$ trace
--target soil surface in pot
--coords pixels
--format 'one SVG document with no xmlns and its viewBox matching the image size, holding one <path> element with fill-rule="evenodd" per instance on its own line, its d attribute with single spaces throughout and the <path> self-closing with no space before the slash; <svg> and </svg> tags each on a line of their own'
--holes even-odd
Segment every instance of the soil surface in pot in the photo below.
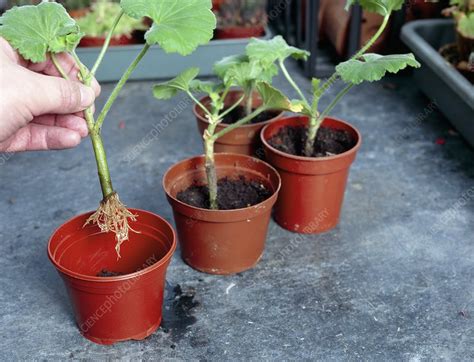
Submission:
<svg viewBox="0 0 474 362">
<path fill-rule="evenodd" d="M 95 276 L 100 277 L 110 277 L 123 276 L 128 274 L 129 273 L 118 272 L 109 270 L 106 268 L 104 268 Z M 156 263 L 151 263 L 144 266 L 134 271 L 135 272 L 138 272 L 143 270 L 155 264 Z M 132 274 L 133 272 L 132 273 L 129 274 Z"/>
<path fill-rule="evenodd" d="M 244 118 L 246 115 L 244 106 L 237 106 L 234 110 L 224 117 L 222 123 L 227 124 L 233 124 Z M 271 111 L 266 111 L 262 113 L 253 119 L 249 124 L 256 124 L 264 122 L 277 117 L 280 113 L 279 111 L 275 111 L 269 110 Z"/>
<path fill-rule="evenodd" d="M 326 157 L 341 154 L 351 149 L 356 145 L 356 141 L 352 135 L 347 131 L 334 129 L 326 127 L 321 127 L 318 132 L 312 157 Z M 306 136 L 307 127 L 294 127 L 288 126 L 280 129 L 279 132 L 268 141 L 271 146 L 280 151 L 297 156 L 304 156 L 303 151 L 307 137 Z"/>
<path fill-rule="evenodd" d="M 272 191 L 260 182 L 252 180 L 248 180 L 241 175 L 238 179 L 232 179 L 227 177 L 223 178 L 218 181 L 218 196 L 217 198 L 219 210 L 229 210 L 245 208 L 258 204 L 266 200 L 272 195 Z M 209 194 L 207 186 L 195 184 L 178 193 L 177 199 L 189 205 L 200 208 L 206 209 L 210 209 L 209 200 Z"/>
<path fill-rule="evenodd" d="M 474 72 L 471 70 L 468 62 L 461 60 L 461 57 L 459 53 L 458 47 L 456 43 L 452 43 L 444 46 L 439 49 L 439 52 L 443 58 L 459 71 L 460 73 L 472 83 L 474 84 Z"/>
<path fill-rule="evenodd" d="M 106 269 L 103 269 L 95 276 L 100 277 L 111 277 L 122 276 L 126 274 L 119 272 L 110 271 Z"/>
</svg>

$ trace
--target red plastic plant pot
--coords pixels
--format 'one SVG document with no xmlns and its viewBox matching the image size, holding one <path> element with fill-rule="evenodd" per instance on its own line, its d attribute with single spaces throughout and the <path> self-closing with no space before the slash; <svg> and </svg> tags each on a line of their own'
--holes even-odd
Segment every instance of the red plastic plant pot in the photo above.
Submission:
<svg viewBox="0 0 474 362">
<path fill-rule="evenodd" d="M 79 46 L 82 47 L 102 47 L 105 41 L 105 37 L 100 37 L 84 36 L 81 40 Z M 110 42 L 110 46 L 121 46 L 128 45 L 137 44 L 136 39 L 132 36 L 122 35 L 118 37 L 112 37 Z"/>
<path fill-rule="evenodd" d="M 141 340 L 152 334 L 160 325 L 162 317 L 162 308 L 166 271 L 176 246 L 175 233 L 167 221 L 152 213 L 142 210 L 130 209 L 137 217 L 137 221 L 131 223 L 131 227 L 140 233 L 130 232 L 130 239 L 121 246 L 121 259 L 117 258 L 115 247 L 116 243 L 114 233 L 101 233 L 96 225 L 83 226 L 91 213 L 80 215 L 63 224 L 51 236 L 48 246 L 48 256 L 58 271 L 64 282 L 72 303 L 77 323 L 83 336 L 96 343 L 107 345 L 126 340 Z M 122 275 L 110 277 L 97 277 L 104 270 Z"/>
<path fill-rule="evenodd" d="M 341 154 L 329 157 L 314 158 L 295 156 L 282 152 L 274 148 L 269 144 L 268 140 L 277 134 L 285 126 L 306 126 L 310 123 L 308 117 L 289 117 L 275 121 L 264 128 L 261 135 L 267 161 L 277 169 L 282 179 L 282 189 L 275 207 L 274 217 L 278 224 L 288 230 L 299 233 L 310 234 L 325 232 L 335 227 L 339 223 L 340 215 L 350 167 L 354 160 L 361 145 L 361 135 L 355 127 L 341 120 L 334 118 L 326 118 L 322 126 L 349 131 L 356 141 L 356 145 L 348 151 Z"/>
<path fill-rule="evenodd" d="M 259 25 L 257 26 L 250 26 L 246 27 L 242 26 L 237 26 L 218 28 L 215 31 L 215 39 L 236 39 L 245 38 L 260 37 L 265 34 L 265 30 L 263 26 Z"/>
<path fill-rule="evenodd" d="M 257 180 L 273 191 L 272 196 L 259 204 L 248 208 L 232 210 L 211 210 L 198 208 L 185 204 L 177 199 L 177 194 L 194 183 L 206 184 L 204 155 L 182 161 L 170 168 L 164 176 L 163 186 L 173 210 L 183 260 L 192 267 L 203 272 L 213 274 L 233 274 L 250 269 L 256 265 L 263 254 L 272 208 L 276 201 L 281 184 L 279 175 L 274 168 L 264 162 L 254 158 L 242 155 L 221 153 L 215 155 L 216 167 L 218 178 L 228 177 L 233 178 L 243 176 L 249 179 Z"/>
<path fill-rule="evenodd" d="M 249 156 L 253 156 L 257 154 L 258 150 L 262 149 L 262 144 L 260 140 L 260 132 L 266 125 L 282 117 L 284 113 L 280 112 L 277 116 L 264 122 L 253 124 L 248 124 L 240 127 L 220 138 L 215 143 L 215 152 L 222 153 L 235 153 Z M 202 136 L 208 127 L 209 123 L 204 114 L 204 112 L 198 105 L 194 105 L 193 110 L 195 116 L 197 120 L 199 132 Z M 242 97 L 243 92 L 239 90 L 233 90 L 228 93 L 225 102 L 227 107 L 232 105 Z M 256 93 L 253 97 L 253 104 L 254 110 L 263 104 L 260 96 Z M 210 100 L 208 96 L 199 101 L 204 105 L 209 107 Z M 216 128 L 216 133 L 225 128 L 226 124 L 221 123 Z"/>
</svg>

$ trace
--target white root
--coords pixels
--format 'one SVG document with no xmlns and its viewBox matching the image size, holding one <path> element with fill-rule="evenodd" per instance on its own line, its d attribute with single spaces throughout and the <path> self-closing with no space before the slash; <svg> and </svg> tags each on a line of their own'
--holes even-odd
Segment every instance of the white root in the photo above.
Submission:
<svg viewBox="0 0 474 362">
<path fill-rule="evenodd" d="M 117 193 L 114 193 L 100 203 L 99 207 L 95 213 L 91 215 L 84 225 L 84 227 L 89 224 L 96 224 L 103 233 L 113 232 L 115 234 L 115 238 L 117 242 L 115 249 L 119 258 L 121 257 L 120 252 L 121 245 L 126 241 L 129 240 L 129 231 L 139 233 L 131 228 L 128 221 L 136 221 L 138 216 L 130 212 L 122 202 L 121 202 Z"/>
</svg>

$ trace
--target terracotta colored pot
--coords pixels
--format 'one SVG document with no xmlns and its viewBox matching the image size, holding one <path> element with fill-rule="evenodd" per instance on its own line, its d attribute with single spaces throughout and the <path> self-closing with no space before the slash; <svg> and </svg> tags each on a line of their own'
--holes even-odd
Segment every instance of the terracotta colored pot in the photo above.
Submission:
<svg viewBox="0 0 474 362">
<path fill-rule="evenodd" d="M 213 0 L 212 3 L 213 8 L 212 6 L 213 11 L 218 12 L 223 1 L 224 0 Z"/>
<path fill-rule="evenodd" d="M 269 163 L 277 169 L 282 179 L 282 189 L 275 208 L 274 217 L 278 224 L 284 228 L 294 232 L 310 234 L 324 232 L 333 228 L 338 224 L 350 167 L 354 160 L 361 145 L 361 136 L 357 129 L 345 122 L 334 118 L 328 118 L 322 123 L 326 127 L 347 130 L 356 138 L 358 144 L 350 150 L 340 155 L 321 158 L 313 158 L 294 156 L 277 150 L 268 143 L 269 139 L 278 133 L 280 129 L 286 126 L 307 126 L 309 122 L 308 117 L 289 117 L 274 122 L 263 129 L 261 137 L 265 148 L 265 155 Z"/>
<path fill-rule="evenodd" d="M 231 26 L 232 27 L 218 28 L 215 31 L 215 39 L 234 39 L 245 38 L 260 37 L 265 34 L 265 30 L 263 26 L 251 26 L 247 27 Z"/>
<path fill-rule="evenodd" d="M 152 334 L 159 327 L 162 317 L 162 305 L 166 270 L 176 246 L 176 239 L 172 227 L 162 218 L 149 212 L 131 209 L 138 217 L 136 222 L 131 223 L 132 228 L 140 233 L 130 233 L 130 240 L 123 244 L 121 250 L 122 259 L 117 260 L 115 236 L 110 233 L 101 233 L 96 224 L 82 228 L 91 213 L 80 215 L 65 223 L 54 232 L 48 244 L 48 256 L 58 271 L 64 282 L 74 308 L 76 321 L 83 336 L 96 343 L 106 345 L 125 340 L 141 340 Z M 110 277 L 96 277 L 104 269 L 126 275 Z"/>
<path fill-rule="evenodd" d="M 90 10 L 89 8 L 81 8 L 83 9 L 69 10 L 68 11 L 69 14 L 72 18 L 77 19 L 78 19 L 87 15 Z"/>
<path fill-rule="evenodd" d="M 206 184 L 206 177 L 204 167 L 204 156 L 199 156 L 182 161 L 170 168 L 164 176 L 163 186 L 173 210 L 183 260 L 192 267 L 203 272 L 213 274 L 231 274 L 248 270 L 257 264 L 263 253 L 272 208 L 276 201 L 280 187 L 280 178 L 276 170 L 264 162 L 257 159 L 246 156 L 234 154 L 215 154 L 218 178 L 243 176 L 249 179 L 257 180 L 273 191 L 272 197 L 259 204 L 248 208 L 232 210 L 212 210 L 196 208 L 179 201 L 176 197 L 179 192 L 184 190 L 195 182 Z"/>
<path fill-rule="evenodd" d="M 98 37 L 86 36 L 81 39 L 79 46 L 82 47 L 102 47 L 105 41 L 105 37 Z M 119 37 L 113 37 L 110 42 L 110 46 L 122 46 L 127 45 L 136 44 L 137 42 L 134 37 L 130 37 L 126 35 L 123 35 Z"/>
<path fill-rule="evenodd" d="M 257 151 L 262 148 L 262 144 L 260 140 L 260 133 L 264 126 L 283 116 L 283 111 L 278 116 L 267 121 L 255 124 L 248 124 L 240 127 L 218 139 L 215 144 L 215 152 L 222 153 L 234 153 L 252 156 L 259 153 Z M 195 104 L 193 111 L 196 117 L 200 134 L 203 135 L 209 124 L 208 120 L 205 118 L 203 110 Z M 238 90 L 231 90 L 225 101 L 225 106 L 231 106 L 240 99 L 242 95 L 242 91 Z M 253 97 L 253 105 L 254 109 L 262 105 L 262 101 L 259 95 L 256 93 Z M 206 106 L 210 106 L 210 97 L 204 97 L 199 101 Z M 227 125 L 221 123 L 216 128 L 216 133 L 227 127 Z"/>
</svg>

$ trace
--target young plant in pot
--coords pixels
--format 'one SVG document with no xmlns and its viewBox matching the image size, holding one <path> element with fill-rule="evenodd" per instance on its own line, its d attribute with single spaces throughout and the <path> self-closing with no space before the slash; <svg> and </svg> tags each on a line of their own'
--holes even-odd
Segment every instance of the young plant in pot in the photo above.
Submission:
<svg viewBox="0 0 474 362">
<path fill-rule="evenodd" d="M 246 54 L 225 57 L 214 65 L 214 72 L 222 83 L 220 91 L 222 102 L 224 113 L 216 127 L 216 131 L 220 131 L 227 127 L 236 123 L 242 119 L 249 116 L 262 105 L 262 100 L 256 88 L 258 82 L 266 82 L 271 84 L 273 77 L 279 72 L 273 64 L 262 64 L 257 61 L 250 61 Z M 215 148 L 216 152 L 236 153 L 251 156 L 255 155 L 261 147 L 259 135 L 262 128 L 270 122 L 282 116 L 284 112 L 269 109 L 261 112 L 250 121 L 238 127 L 233 127 L 232 132 L 228 132 L 216 141 Z M 212 110 L 212 98 L 207 94 L 196 103 L 193 110 L 197 120 L 199 130 L 202 136 L 209 126 L 209 119 L 205 109 Z"/>
<path fill-rule="evenodd" d="M 136 19 L 125 14 L 123 15 L 118 24 L 114 23 L 118 16 L 122 11 L 120 4 L 109 0 L 98 0 L 91 6 L 91 10 L 82 17 L 77 20 L 77 24 L 85 35 L 81 40 L 79 46 L 84 47 L 98 47 L 103 46 L 107 36 L 113 28 L 113 33 L 109 46 L 129 45 L 139 42 L 136 36 L 136 31 L 143 31 L 147 29 L 143 19 Z"/>
<path fill-rule="evenodd" d="M 264 35 L 267 22 L 266 5 L 266 0 L 226 0 L 221 3 L 218 12 L 218 26 L 215 35 L 217 39 L 229 39 L 244 38 L 259 37 Z"/>
<path fill-rule="evenodd" d="M 77 24 L 60 4 L 44 2 L 36 6 L 15 7 L 5 13 L 0 19 L 0 33 L 27 61 L 42 62 L 49 58 L 56 67 L 58 76 L 90 85 L 110 44 L 115 28 L 125 14 L 137 19 L 147 16 L 155 22 L 145 35 L 146 43 L 120 79 L 100 113 L 95 117 L 93 107 L 84 111 L 95 156 L 103 198 L 97 211 L 80 215 L 65 223 L 54 232 L 48 244 L 48 256 L 64 280 L 73 304 L 77 322 L 83 335 L 96 343 L 107 344 L 130 339 L 142 339 L 154 332 L 159 326 L 161 319 L 161 309 L 166 270 L 176 245 L 174 231 L 164 219 L 148 211 L 126 208 L 113 188 L 101 132 L 103 123 L 109 111 L 132 73 L 152 45 L 158 44 L 167 52 L 175 52 L 185 55 L 190 54 L 198 45 L 206 43 L 211 39 L 216 21 L 211 9 L 211 1 L 189 0 L 185 4 L 180 0 L 121 0 L 122 10 L 117 16 L 94 66 L 89 71 L 76 56 L 75 50 L 83 35 Z M 78 67 L 68 72 L 61 67 L 61 57 L 72 57 Z"/>
<path fill-rule="evenodd" d="M 266 163 L 250 156 L 226 153 L 214 153 L 214 146 L 216 141 L 238 127 L 249 122 L 259 114 L 269 109 L 279 109 L 293 111 L 300 111 L 302 106 L 291 102 L 281 93 L 267 83 L 257 83 L 257 89 L 264 103 L 249 115 L 223 129 L 217 131 L 217 127 L 223 118 L 240 104 L 243 98 L 238 99 L 228 108 L 224 110 L 225 90 L 229 88 L 229 84 L 216 84 L 212 82 L 203 82 L 195 79 L 199 72 L 198 68 L 191 68 L 169 82 L 159 84 L 154 87 L 154 96 L 159 99 L 169 99 L 181 92 L 186 93 L 206 115 L 209 124 L 203 135 L 205 155 L 188 159 L 176 164 L 169 169 L 164 176 L 163 185 L 173 211 L 184 261 L 196 269 L 207 273 L 218 274 L 230 274 L 240 272 L 251 268 L 258 263 L 263 251 L 272 208 L 277 198 L 280 186 L 280 179 L 277 172 Z M 194 92 L 204 92 L 208 94 L 212 106 L 203 104 L 195 97 Z"/>
<path fill-rule="evenodd" d="M 324 83 L 317 79 L 312 79 L 312 100 L 306 97 L 288 72 L 283 72 L 288 81 L 299 95 L 303 111 L 297 116 L 277 120 L 264 128 L 261 135 L 264 144 L 266 158 L 279 172 L 282 179 L 282 188 L 275 210 L 275 219 L 283 227 L 291 231 L 302 233 L 318 233 L 332 229 L 338 224 L 350 166 L 354 161 L 361 144 L 361 135 L 355 127 L 344 121 L 328 116 L 339 102 L 354 86 L 367 81 L 371 82 L 380 80 L 386 73 L 396 73 L 408 66 L 415 67 L 420 66 L 412 54 L 392 55 L 384 56 L 366 53 L 383 32 L 393 11 L 400 9 L 404 0 L 378 0 L 364 1 L 360 0 L 360 4 L 365 10 L 374 11 L 383 16 L 383 23 L 372 39 L 349 60 L 338 65 L 334 74 Z M 280 36 L 270 41 L 254 40 L 249 46 L 248 53 L 250 58 L 271 63 L 276 60 L 281 64 L 286 54 L 293 51 Z M 320 112 L 320 99 L 340 77 L 346 84 L 324 110 Z M 347 7 L 359 1 L 350 0 Z"/>
<path fill-rule="evenodd" d="M 443 11 L 444 16 L 451 16 L 455 19 L 456 39 L 456 43 L 446 45 L 440 49 L 440 54 L 460 72 L 472 83 L 474 83 L 474 0 L 451 0 L 450 3 L 451 6 Z"/>
</svg>

